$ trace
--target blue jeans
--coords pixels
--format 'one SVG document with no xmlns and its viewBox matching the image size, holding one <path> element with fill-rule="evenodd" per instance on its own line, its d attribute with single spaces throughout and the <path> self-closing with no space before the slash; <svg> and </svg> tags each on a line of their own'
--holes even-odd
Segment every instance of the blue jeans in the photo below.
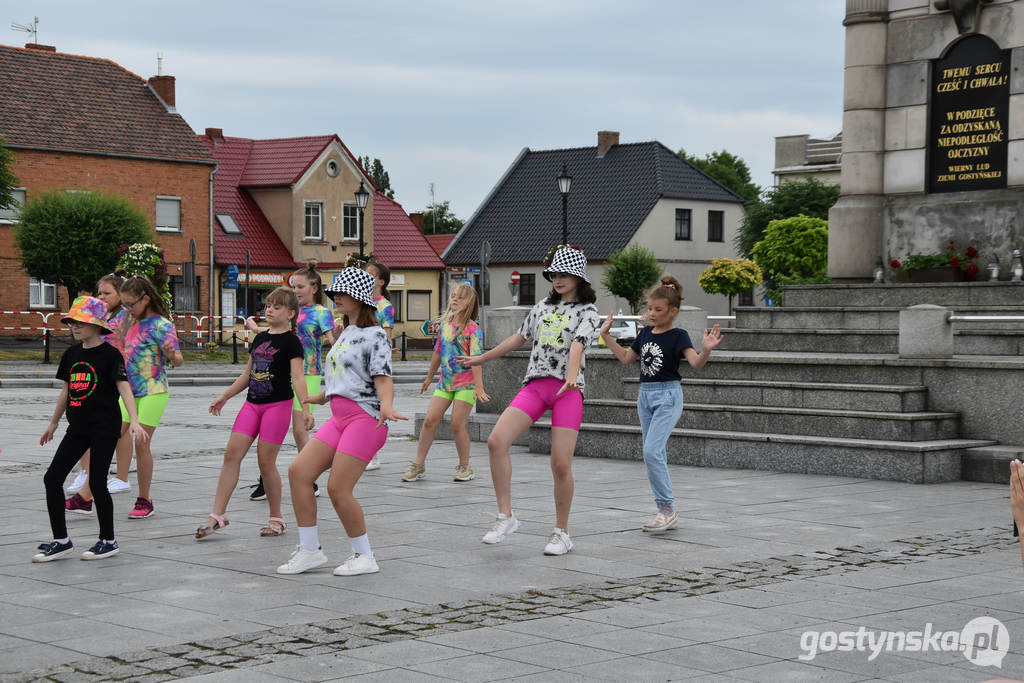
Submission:
<svg viewBox="0 0 1024 683">
<path fill-rule="evenodd" d="M 671 480 L 667 466 L 667 457 L 666 444 L 671 432 L 676 426 L 683 410 L 683 394 L 679 381 L 667 381 L 665 382 L 641 382 L 640 387 L 637 408 L 643 435 L 643 456 L 655 502 L 659 505 L 674 503 Z"/>
</svg>

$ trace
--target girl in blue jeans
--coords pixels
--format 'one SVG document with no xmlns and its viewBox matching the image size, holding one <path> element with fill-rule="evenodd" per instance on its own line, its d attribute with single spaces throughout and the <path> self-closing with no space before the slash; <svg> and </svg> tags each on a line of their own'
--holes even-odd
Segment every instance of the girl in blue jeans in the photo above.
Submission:
<svg viewBox="0 0 1024 683">
<path fill-rule="evenodd" d="M 659 533 L 675 528 L 677 520 L 667 460 L 666 443 L 681 414 L 683 407 L 683 397 L 678 369 L 681 360 L 684 356 L 692 368 L 699 370 L 708 362 L 711 353 L 723 339 L 718 323 L 709 331 L 705 330 L 700 354 L 694 349 L 687 332 L 672 326 L 683 298 L 680 282 L 666 274 L 648 297 L 646 318 L 650 326 L 643 328 L 629 349 L 622 348 L 609 334 L 613 318 L 610 312 L 599 332 L 606 345 L 624 365 L 639 360 L 640 372 L 640 386 L 637 408 L 642 428 L 644 461 L 658 511 L 654 519 L 642 527 L 644 532 Z"/>
</svg>

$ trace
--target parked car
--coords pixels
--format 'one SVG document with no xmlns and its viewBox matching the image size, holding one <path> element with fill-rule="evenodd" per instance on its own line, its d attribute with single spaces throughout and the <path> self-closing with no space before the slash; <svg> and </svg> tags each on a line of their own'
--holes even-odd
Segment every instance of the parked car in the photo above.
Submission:
<svg viewBox="0 0 1024 683">
<path fill-rule="evenodd" d="M 613 320 L 612 325 L 609 331 L 610 336 L 616 340 L 621 345 L 631 344 L 636 339 L 639 329 L 639 325 L 638 321 L 630 320 Z M 596 343 L 600 346 L 605 346 L 603 339 L 599 336 Z"/>
</svg>

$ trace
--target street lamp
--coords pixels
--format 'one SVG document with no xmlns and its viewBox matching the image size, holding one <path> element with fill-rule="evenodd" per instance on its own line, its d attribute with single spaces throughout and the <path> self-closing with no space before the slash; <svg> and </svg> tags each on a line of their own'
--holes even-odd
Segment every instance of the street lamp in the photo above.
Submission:
<svg viewBox="0 0 1024 683">
<path fill-rule="evenodd" d="M 364 254 L 364 211 L 366 207 L 370 193 L 366 189 L 363 181 L 361 179 L 359 188 L 354 193 L 356 202 L 359 212 L 359 255 L 361 259 Z"/>
<path fill-rule="evenodd" d="M 573 177 L 567 173 L 566 164 L 563 163 L 561 174 L 557 178 L 558 187 L 562 197 L 562 216 L 563 220 L 562 233 L 562 244 L 568 244 L 567 215 L 567 199 L 571 188 Z"/>
</svg>

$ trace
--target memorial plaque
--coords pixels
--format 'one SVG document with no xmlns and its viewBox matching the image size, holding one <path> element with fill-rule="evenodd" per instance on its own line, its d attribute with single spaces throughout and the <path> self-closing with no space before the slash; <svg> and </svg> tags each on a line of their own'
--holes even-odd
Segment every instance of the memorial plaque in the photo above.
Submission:
<svg viewBox="0 0 1024 683">
<path fill-rule="evenodd" d="M 991 39 L 981 34 L 960 39 L 944 57 L 932 61 L 929 122 L 928 171 L 928 192 L 935 193 L 1006 188 L 1007 184 L 1009 84 L 1010 76 L 1010 50 L 1003 50 Z"/>
</svg>

